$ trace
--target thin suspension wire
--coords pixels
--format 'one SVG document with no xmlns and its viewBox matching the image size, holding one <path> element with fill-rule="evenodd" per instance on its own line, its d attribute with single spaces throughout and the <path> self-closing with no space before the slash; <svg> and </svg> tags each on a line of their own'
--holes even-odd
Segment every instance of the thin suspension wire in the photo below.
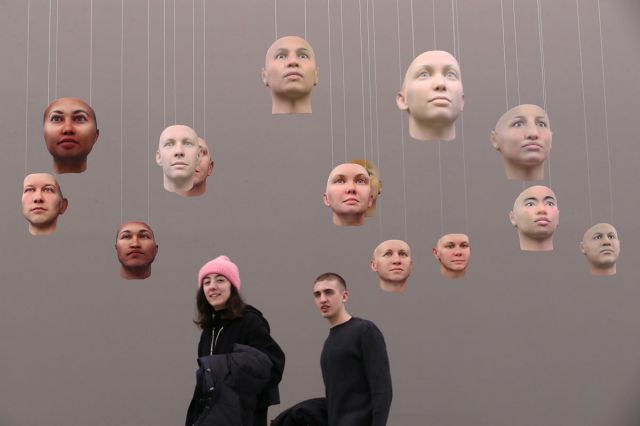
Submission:
<svg viewBox="0 0 640 426">
<path fill-rule="evenodd" d="M 432 0 L 432 13 L 433 41 L 434 49 L 438 48 L 437 47 L 436 38 L 436 27 L 435 8 L 435 0 Z"/>
<path fill-rule="evenodd" d="M 581 89 L 583 112 L 585 148 L 587 171 L 587 176 L 588 198 L 590 218 L 590 224 L 593 223 L 592 203 L 591 194 L 590 169 L 589 150 L 588 142 L 587 120 L 585 96 L 583 68 L 582 48 L 580 24 L 580 20 L 578 0 L 576 0 L 576 8 L 578 28 L 578 37 L 579 51 L 580 65 L 581 85 Z"/>
<path fill-rule="evenodd" d="M 403 196 L 404 218 L 404 239 L 407 240 L 407 208 L 406 185 L 405 155 L 405 146 L 404 123 L 402 111 L 399 111 L 401 135 L 402 153 L 403 186 Z M 397 20 L 397 29 L 398 51 L 398 60 L 399 72 L 400 86 L 402 83 L 403 78 L 402 75 L 401 55 L 400 34 L 400 23 L 399 0 L 396 0 Z"/>
<path fill-rule="evenodd" d="M 307 36 L 307 0 L 304 0 L 304 37 L 306 40 Z"/>
<path fill-rule="evenodd" d="M 56 0 L 56 12 L 55 35 L 55 64 L 54 95 L 53 99 L 57 99 L 58 77 L 58 56 L 59 34 L 59 0 Z"/>
<path fill-rule="evenodd" d="M 362 114 L 363 141 L 364 159 L 367 160 L 367 151 L 366 130 L 365 107 L 364 78 L 360 78 L 361 82 Z M 358 0 L 359 12 L 359 26 L 360 50 L 361 76 L 365 75 L 364 74 L 363 55 L 363 48 L 362 25 L 362 15 L 361 0 Z"/>
<path fill-rule="evenodd" d="M 51 54 L 51 26 L 52 0 L 49 0 L 49 19 L 48 23 L 49 27 L 48 32 L 48 50 L 47 73 L 47 104 L 51 102 L 50 91 L 50 84 Z"/>
<path fill-rule="evenodd" d="M 93 63 L 93 0 L 90 0 L 90 30 L 89 63 L 89 104 L 92 105 L 92 85 Z"/>
<path fill-rule="evenodd" d="M 517 88 L 517 92 L 518 106 L 521 102 L 520 94 L 520 90 L 519 67 L 518 50 L 517 33 L 516 16 L 515 5 L 515 0 L 512 0 L 513 8 L 512 12 L 513 12 L 514 36 L 515 53 L 516 69 Z"/>
<path fill-rule="evenodd" d="M 147 150 L 146 159 L 147 157 L 147 223 L 150 223 L 150 161 L 149 157 L 150 149 L 150 0 L 147 0 L 147 65 L 147 94 L 147 105 L 146 128 Z"/>
<path fill-rule="evenodd" d="M 441 235 L 444 235 L 444 199 L 443 184 L 442 169 L 441 148 L 442 142 L 438 140 L 438 163 L 439 179 L 440 201 L 440 215 Z"/>
<path fill-rule="evenodd" d="M 195 128 L 195 68 L 195 0 L 192 0 L 192 127 Z"/>
<path fill-rule="evenodd" d="M 413 0 L 411 0 L 410 3 L 411 24 L 412 44 L 412 54 L 414 58 L 416 54 L 415 47 L 415 40 L 414 19 L 414 15 Z"/>
<path fill-rule="evenodd" d="M 373 99 L 372 93 L 371 66 L 371 51 L 370 34 L 369 5 L 369 0 L 365 0 L 366 2 L 366 17 L 367 39 L 367 53 L 368 75 L 368 83 L 369 105 L 369 135 L 371 159 L 373 162 L 374 156 L 374 148 L 373 125 L 373 109 L 372 105 Z"/>
<path fill-rule="evenodd" d="M 330 117 L 331 143 L 331 163 L 332 167 L 335 163 L 334 146 L 334 135 L 333 112 L 333 106 L 332 83 L 332 65 L 331 42 L 331 21 L 330 17 L 331 13 L 330 8 L 330 0 L 327 0 L 327 6 L 328 28 L 328 39 L 329 61 L 329 95 Z"/>
<path fill-rule="evenodd" d="M 466 150 L 464 130 L 464 114 L 461 118 L 461 137 L 462 149 L 463 171 L 464 196 L 465 198 L 465 228 L 467 235 L 469 232 L 468 197 L 467 175 L 466 156 Z M 458 0 L 455 0 L 455 22 L 458 58 L 458 62 L 462 63 L 462 58 L 460 46 L 460 38 L 459 9 Z"/>
<path fill-rule="evenodd" d="M 177 122 L 177 88 L 176 65 L 176 6 L 176 0 L 174 0 L 173 3 L 173 88 L 174 94 L 173 92 L 174 110 L 174 119 L 173 123 L 176 124 Z"/>
<path fill-rule="evenodd" d="M 277 0 L 274 0 L 274 15 L 275 39 L 278 39 L 278 35 L 277 18 Z"/>
<path fill-rule="evenodd" d="M 166 103 L 167 105 L 166 98 L 166 0 L 163 0 L 163 127 L 166 127 L 167 118 Z"/>
<path fill-rule="evenodd" d="M 344 36 L 343 13 L 343 3 L 344 2 L 340 1 L 340 18 L 341 40 L 342 69 L 343 107 L 343 119 L 344 141 L 344 161 L 347 162 L 347 135 L 346 112 L 346 96 L 345 73 L 344 46 Z"/>
<path fill-rule="evenodd" d="M 537 0 L 538 24 L 538 30 L 540 50 L 540 60 L 541 66 L 542 84 L 543 106 L 543 110 L 547 111 L 546 77 L 544 55 L 544 44 L 543 29 L 542 20 L 541 1 Z M 551 185 L 551 158 L 548 158 L 546 163 L 547 169 L 547 176 L 550 187 Z"/>
<path fill-rule="evenodd" d="M 603 48 L 603 42 L 601 18 L 600 5 L 600 0 L 597 0 L 599 30 L 600 44 L 601 64 L 603 87 L 604 115 L 605 133 L 605 137 L 607 148 L 608 172 L 610 204 L 610 222 L 614 224 L 613 190 L 612 183 L 612 173 L 609 138 L 607 102 L 606 93 L 606 85 L 604 61 Z"/>
<path fill-rule="evenodd" d="M 205 8 L 206 4 L 206 0 L 203 0 L 202 4 L 203 16 L 202 24 L 203 26 L 203 46 L 202 50 L 203 64 L 203 78 L 202 82 L 203 92 L 203 125 L 202 123 L 203 131 L 203 137 L 206 141 L 206 10 Z"/>
<path fill-rule="evenodd" d="M 373 62 L 374 82 L 373 87 L 375 88 L 374 92 L 375 104 L 375 118 L 377 154 L 377 162 L 378 170 L 382 172 L 382 167 L 380 153 L 379 133 L 378 100 L 377 70 L 376 42 L 375 19 L 375 0 L 371 0 L 372 12 L 373 52 Z M 382 240 L 383 230 L 382 209 L 377 209 L 378 220 L 379 224 L 379 239 Z"/>
<path fill-rule="evenodd" d="M 30 10 L 31 0 L 27 0 L 27 22 L 26 63 L 25 107 L 25 163 L 24 172 L 26 176 L 28 167 L 28 132 L 29 90 L 29 85 L 30 45 Z"/>
<path fill-rule="evenodd" d="M 452 18 L 453 38 L 453 51 L 454 57 L 458 57 L 457 47 L 456 30 L 456 22 L 455 20 L 456 18 L 454 0 L 451 0 Z"/>
<path fill-rule="evenodd" d="M 503 0 L 500 0 L 501 14 L 502 36 L 503 53 L 504 71 L 505 95 L 505 105 L 506 109 L 505 111 L 509 109 L 508 92 L 508 86 L 507 81 L 508 77 L 507 73 L 506 54 L 505 32 L 504 17 L 504 11 Z"/>
<path fill-rule="evenodd" d="M 120 68 L 120 79 L 121 83 L 120 88 L 120 170 L 120 199 L 121 203 L 120 216 L 120 223 L 124 222 L 123 221 L 124 187 L 124 180 L 123 176 L 124 172 L 123 159 L 124 142 L 123 135 L 123 108 L 124 104 L 123 100 L 124 92 L 124 64 L 123 66 L 124 58 L 124 0 L 121 0 L 121 23 Z"/>
</svg>

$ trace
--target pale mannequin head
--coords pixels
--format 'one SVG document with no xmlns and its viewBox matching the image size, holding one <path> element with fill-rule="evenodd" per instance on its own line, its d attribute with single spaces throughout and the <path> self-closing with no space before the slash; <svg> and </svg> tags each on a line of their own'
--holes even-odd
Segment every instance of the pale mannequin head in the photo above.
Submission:
<svg viewBox="0 0 640 426">
<path fill-rule="evenodd" d="M 198 143 L 198 137 L 195 131 L 190 127 L 183 125 L 173 125 L 166 128 L 161 134 L 159 140 L 159 145 L 156 155 L 156 162 L 163 170 L 165 191 L 173 192 L 184 193 L 190 190 L 194 184 L 194 175 L 197 167 L 200 154 L 200 149 Z"/>
<path fill-rule="evenodd" d="M 446 234 L 439 239 L 432 251 L 435 258 L 439 263 L 442 276 L 449 278 L 460 278 L 464 277 L 470 258 L 470 248 L 469 239 L 466 234 Z"/>
<path fill-rule="evenodd" d="M 147 279 L 151 274 L 151 265 L 156 256 L 158 249 L 153 232 L 150 227 L 146 223 L 138 221 L 133 221 L 122 224 L 117 231 L 115 248 L 118 259 L 121 264 L 120 271 L 120 276 L 125 279 Z"/>
<path fill-rule="evenodd" d="M 44 137 L 47 148 L 53 158 L 54 164 L 54 172 L 59 173 L 80 173 L 85 171 L 87 167 L 87 158 L 98 138 L 99 134 L 95 112 L 86 102 L 77 98 L 59 98 L 52 102 L 46 109 L 44 113 Z"/>
<path fill-rule="evenodd" d="M 585 256 L 587 260 L 591 274 L 600 276 L 616 274 L 616 262 L 620 253 L 620 245 L 621 243 L 616 230 L 613 226 L 607 223 L 600 223 L 593 226 L 586 231 L 579 245 L 580 250 Z"/>
<path fill-rule="evenodd" d="M 331 327 L 341 324 L 351 319 L 351 315 L 347 311 L 345 305 L 349 298 L 349 294 L 344 279 L 336 273 L 329 272 L 322 274 L 315 279 L 313 290 L 314 301 L 323 318 L 327 319 Z"/>
<path fill-rule="evenodd" d="M 186 196 L 200 196 L 206 192 L 206 179 L 213 173 L 214 167 L 214 161 L 210 151 L 206 143 L 202 138 L 198 137 L 198 145 L 200 149 L 200 155 L 197 166 L 194 173 L 194 178 L 193 187 L 185 193 L 180 191 L 179 195 Z"/>
<path fill-rule="evenodd" d="M 366 212 L 373 202 L 373 197 L 371 190 L 369 175 L 366 169 L 358 164 L 348 163 L 344 163 L 334 168 L 330 174 L 328 179 L 325 193 L 323 195 L 323 201 L 326 206 L 331 208 L 333 213 L 333 223 L 338 226 L 358 226 L 363 224 Z"/>
<path fill-rule="evenodd" d="M 383 183 L 379 176 L 379 171 L 377 167 L 371 162 L 367 160 L 361 159 L 348 161 L 354 164 L 358 164 L 362 166 L 367 170 L 369 177 L 370 181 L 371 193 L 373 197 L 372 205 L 368 208 L 365 214 L 365 217 L 370 217 L 374 216 L 377 203 L 377 199 L 381 192 L 383 185 Z"/>
<path fill-rule="evenodd" d="M 56 229 L 58 216 L 62 214 L 66 211 L 68 205 L 68 201 L 63 195 L 60 187 L 54 176 L 48 173 L 35 173 L 26 176 L 23 182 L 22 197 L 22 214 L 28 222 L 29 231 L 31 235 L 49 235 L 55 232 Z"/>
<path fill-rule="evenodd" d="M 408 244 L 401 240 L 388 240 L 379 244 L 373 252 L 370 264 L 372 271 L 378 274 L 380 288 L 385 291 L 399 293 L 404 292 L 407 286 L 407 282 L 412 270 L 412 265 L 411 250 Z"/>
<path fill-rule="evenodd" d="M 552 134 L 547 113 L 537 105 L 525 104 L 510 109 L 501 116 L 490 136 L 492 146 L 501 154 L 506 174 L 508 179 L 528 181 L 544 179 L 544 163 L 550 152 L 552 145 Z"/>
<path fill-rule="evenodd" d="M 533 186 L 524 190 L 517 198 L 514 203 L 513 209 L 509 214 L 509 218 L 512 224 L 517 230 L 519 238 L 521 250 L 528 251 L 549 251 L 553 250 L 553 235 L 559 223 L 559 212 L 557 204 L 557 199 L 552 190 L 545 186 Z"/>
<path fill-rule="evenodd" d="M 407 70 L 402 87 L 396 96 L 396 102 L 399 109 L 409 113 L 409 133 L 413 139 L 428 141 L 447 141 L 455 139 L 455 121 L 464 109 L 464 95 L 460 67 L 456 59 L 450 53 L 443 51 L 429 51 L 421 54 L 414 59 Z"/>
<path fill-rule="evenodd" d="M 272 114 L 303 114 L 312 112 L 311 103 L 311 94 L 313 87 L 317 85 L 319 73 L 316 63 L 315 53 L 309 43 L 301 37 L 293 36 L 287 36 L 278 39 L 269 47 L 265 59 L 265 65 L 261 73 L 263 83 L 271 89 L 272 99 Z"/>
</svg>

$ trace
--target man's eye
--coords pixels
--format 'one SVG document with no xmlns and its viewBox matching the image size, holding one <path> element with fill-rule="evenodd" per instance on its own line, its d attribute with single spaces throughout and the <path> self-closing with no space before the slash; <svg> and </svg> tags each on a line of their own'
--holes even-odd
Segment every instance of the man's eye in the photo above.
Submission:
<svg viewBox="0 0 640 426">
<path fill-rule="evenodd" d="M 418 78 L 424 79 L 429 77 L 430 76 L 429 72 L 425 71 L 421 72 L 418 76 Z"/>
<path fill-rule="evenodd" d="M 285 55 L 281 53 L 282 54 L 278 54 L 274 57 L 276 58 L 274 59 L 281 60 L 286 58 L 286 55 Z"/>
<path fill-rule="evenodd" d="M 122 235 L 121 235 L 120 239 L 130 239 L 131 237 L 131 235 L 129 234 L 124 234 Z"/>
<path fill-rule="evenodd" d="M 87 117 L 83 115 L 79 115 L 74 117 L 74 120 L 78 122 L 84 122 L 88 121 Z"/>
<path fill-rule="evenodd" d="M 167 141 L 166 143 L 165 141 L 164 147 L 170 147 L 174 145 L 174 142 L 172 141 Z"/>
<path fill-rule="evenodd" d="M 449 78 L 453 79 L 457 79 L 458 77 L 457 73 L 454 72 L 454 71 L 450 71 L 446 73 L 446 77 Z"/>
<path fill-rule="evenodd" d="M 43 192 L 47 192 L 51 193 L 55 192 L 53 190 L 53 188 L 47 187 L 45 188 L 43 188 Z"/>
<path fill-rule="evenodd" d="M 50 121 L 53 122 L 59 122 L 63 120 L 62 116 L 58 115 L 53 115 L 50 117 Z"/>
<path fill-rule="evenodd" d="M 544 203 L 548 206 L 551 206 L 552 207 L 556 205 L 555 201 L 549 200 Z"/>
<path fill-rule="evenodd" d="M 305 53 L 301 53 L 303 54 L 299 54 L 298 57 L 301 59 L 309 59 L 309 55 Z"/>
<path fill-rule="evenodd" d="M 524 121 L 523 121 L 520 120 L 513 123 L 512 126 L 513 127 L 519 128 L 524 127 L 525 124 Z"/>
<path fill-rule="evenodd" d="M 594 238 L 595 240 L 599 240 L 602 239 L 602 235 L 598 234 L 599 235 L 595 235 Z"/>
<path fill-rule="evenodd" d="M 525 202 L 524 205 L 526 207 L 532 207 L 536 204 L 532 201 L 527 201 L 529 202 Z"/>
<path fill-rule="evenodd" d="M 617 238 L 615 234 L 614 233 L 610 233 L 609 235 L 608 233 L 608 238 L 611 239 L 615 239 Z"/>
<path fill-rule="evenodd" d="M 345 180 L 343 178 L 339 178 L 335 180 L 334 183 L 336 183 L 340 184 L 345 183 Z"/>
<path fill-rule="evenodd" d="M 452 249 L 454 248 L 454 244 L 446 244 L 444 247 L 448 249 Z"/>
<path fill-rule="evenodd" d="M 547 126 L 546 122 L 540 121 L 536 123 L 537 126 L 542 128 L 546 128 Z"/>
</svg>

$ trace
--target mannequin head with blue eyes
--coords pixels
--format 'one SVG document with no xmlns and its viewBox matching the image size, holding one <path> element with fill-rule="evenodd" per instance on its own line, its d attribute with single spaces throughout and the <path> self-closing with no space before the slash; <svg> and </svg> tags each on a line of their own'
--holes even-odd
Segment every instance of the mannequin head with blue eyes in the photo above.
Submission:
<svg viewBox="0 0 640 426">
<path fill-rule="evenodd" d="M 421 54 L 414 59 L 407 70 L 401 90 L 396 94 L 396 102 L 399 109 L 409 113 L 409 133 L 413 139 L 428 141 L 447 141 L 455 139 L 455 121 L 462 112 L 464 105 L 464 95 L 460 67 L 457 60 L 450 53 L 443 51 L 429 51 Z"/>
<path fill-rule="evenodd" d="M 192 189 L 194 182 L 194 176 L 198 163 L 201 151 L 198 141 L 198 134 L 191 128 L 184 125 L 174 125 L 166 128 L 160 135 L 158 149 L 156 153 L 156 162 L 163 170 L 165 191 L 173 192 L 184 193 Z"/>
<path fill-rule="evenodd" d="M 490 136 L 491 144 L 501 155 L 508 179 L 529 181 L 544 179 L 544 163 L 550 152 L 552 145 L 552 134 L 547 113 L 538 105 L 524 104 L 510 109 L 501 116 Z"/>
<path fill-rule="evenodd" d="M 286 36 L 275 41 L 268 50 L 265 59 L 265 65 L 261 73 L 262 80 L 266 87 L 271 88 L 272 100 L 272 114 L 298 114 L 311 113 L 311 93 L 313 88 L 318 82 L 318 70 L 314 51 L 310 45 L 305 39 L 295 36 Z"/>
<path fill-rule="evenodd" d="M 600 276 L 616 274 L 616 262 L 620 253 L 620 240 L 616 229 L 611 225 L 607 223 L 600 223 L 593 226 L 586 231 L 579 245 L 581 251 L 585 256 L 587 260 L 591 274 Z"/>
<path fill-rule="evenodd" d="M 339 165 L 332 170 L 327 181 L 326 190 L 323 196 L 323 201 L 326 206 L 331 208 L 333 213 L 333 223 L 338 226 L 358 226 L 364 223 L 365 215 L 368 208 L 372 205 L 373 199 L 373 195 L 371 191 L 370 179 L 367 170 L 361 165 L 350 163 L 345 163 Z"/>
<path fill-rule="evenodd" d="M 411 250 L 408 244 L 401 240 L 388 240 L 381 243 L 374 249 L 370 263 L 371 270 L 378 274 L 380 288 L 385 291 L 399 293 L 404 292 L 407 286 L 407 282 L 412 270 L 412 265 Z"/>
<path fill-rule="evenodd" d="M 549 251 L 553 250 L 553 236 L 559 222 L 559 211 L 556 197 L 553 191 L 545 186 L 531 186 L 523 191 L 517 198 L 515 202 L 512 210 L 509 214 L 509 218 L 513 226 L 517 229 L 521 250 L 526 251 Z"/>
</svg>

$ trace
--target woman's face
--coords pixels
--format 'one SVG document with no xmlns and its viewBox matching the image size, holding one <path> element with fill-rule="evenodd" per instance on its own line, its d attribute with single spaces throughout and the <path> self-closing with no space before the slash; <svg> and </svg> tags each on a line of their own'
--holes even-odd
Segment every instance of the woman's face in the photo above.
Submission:
<svg viewBox="0 0 640 426">
<path fill-rule="evenodd" d="M 216 310 L 224 309 L 231 294 L 231 282 L 223 275 L 214 273 L 205 276 L 203 279 L 203 288 L 204 294 L 209 304 Z"/>
</svg>

